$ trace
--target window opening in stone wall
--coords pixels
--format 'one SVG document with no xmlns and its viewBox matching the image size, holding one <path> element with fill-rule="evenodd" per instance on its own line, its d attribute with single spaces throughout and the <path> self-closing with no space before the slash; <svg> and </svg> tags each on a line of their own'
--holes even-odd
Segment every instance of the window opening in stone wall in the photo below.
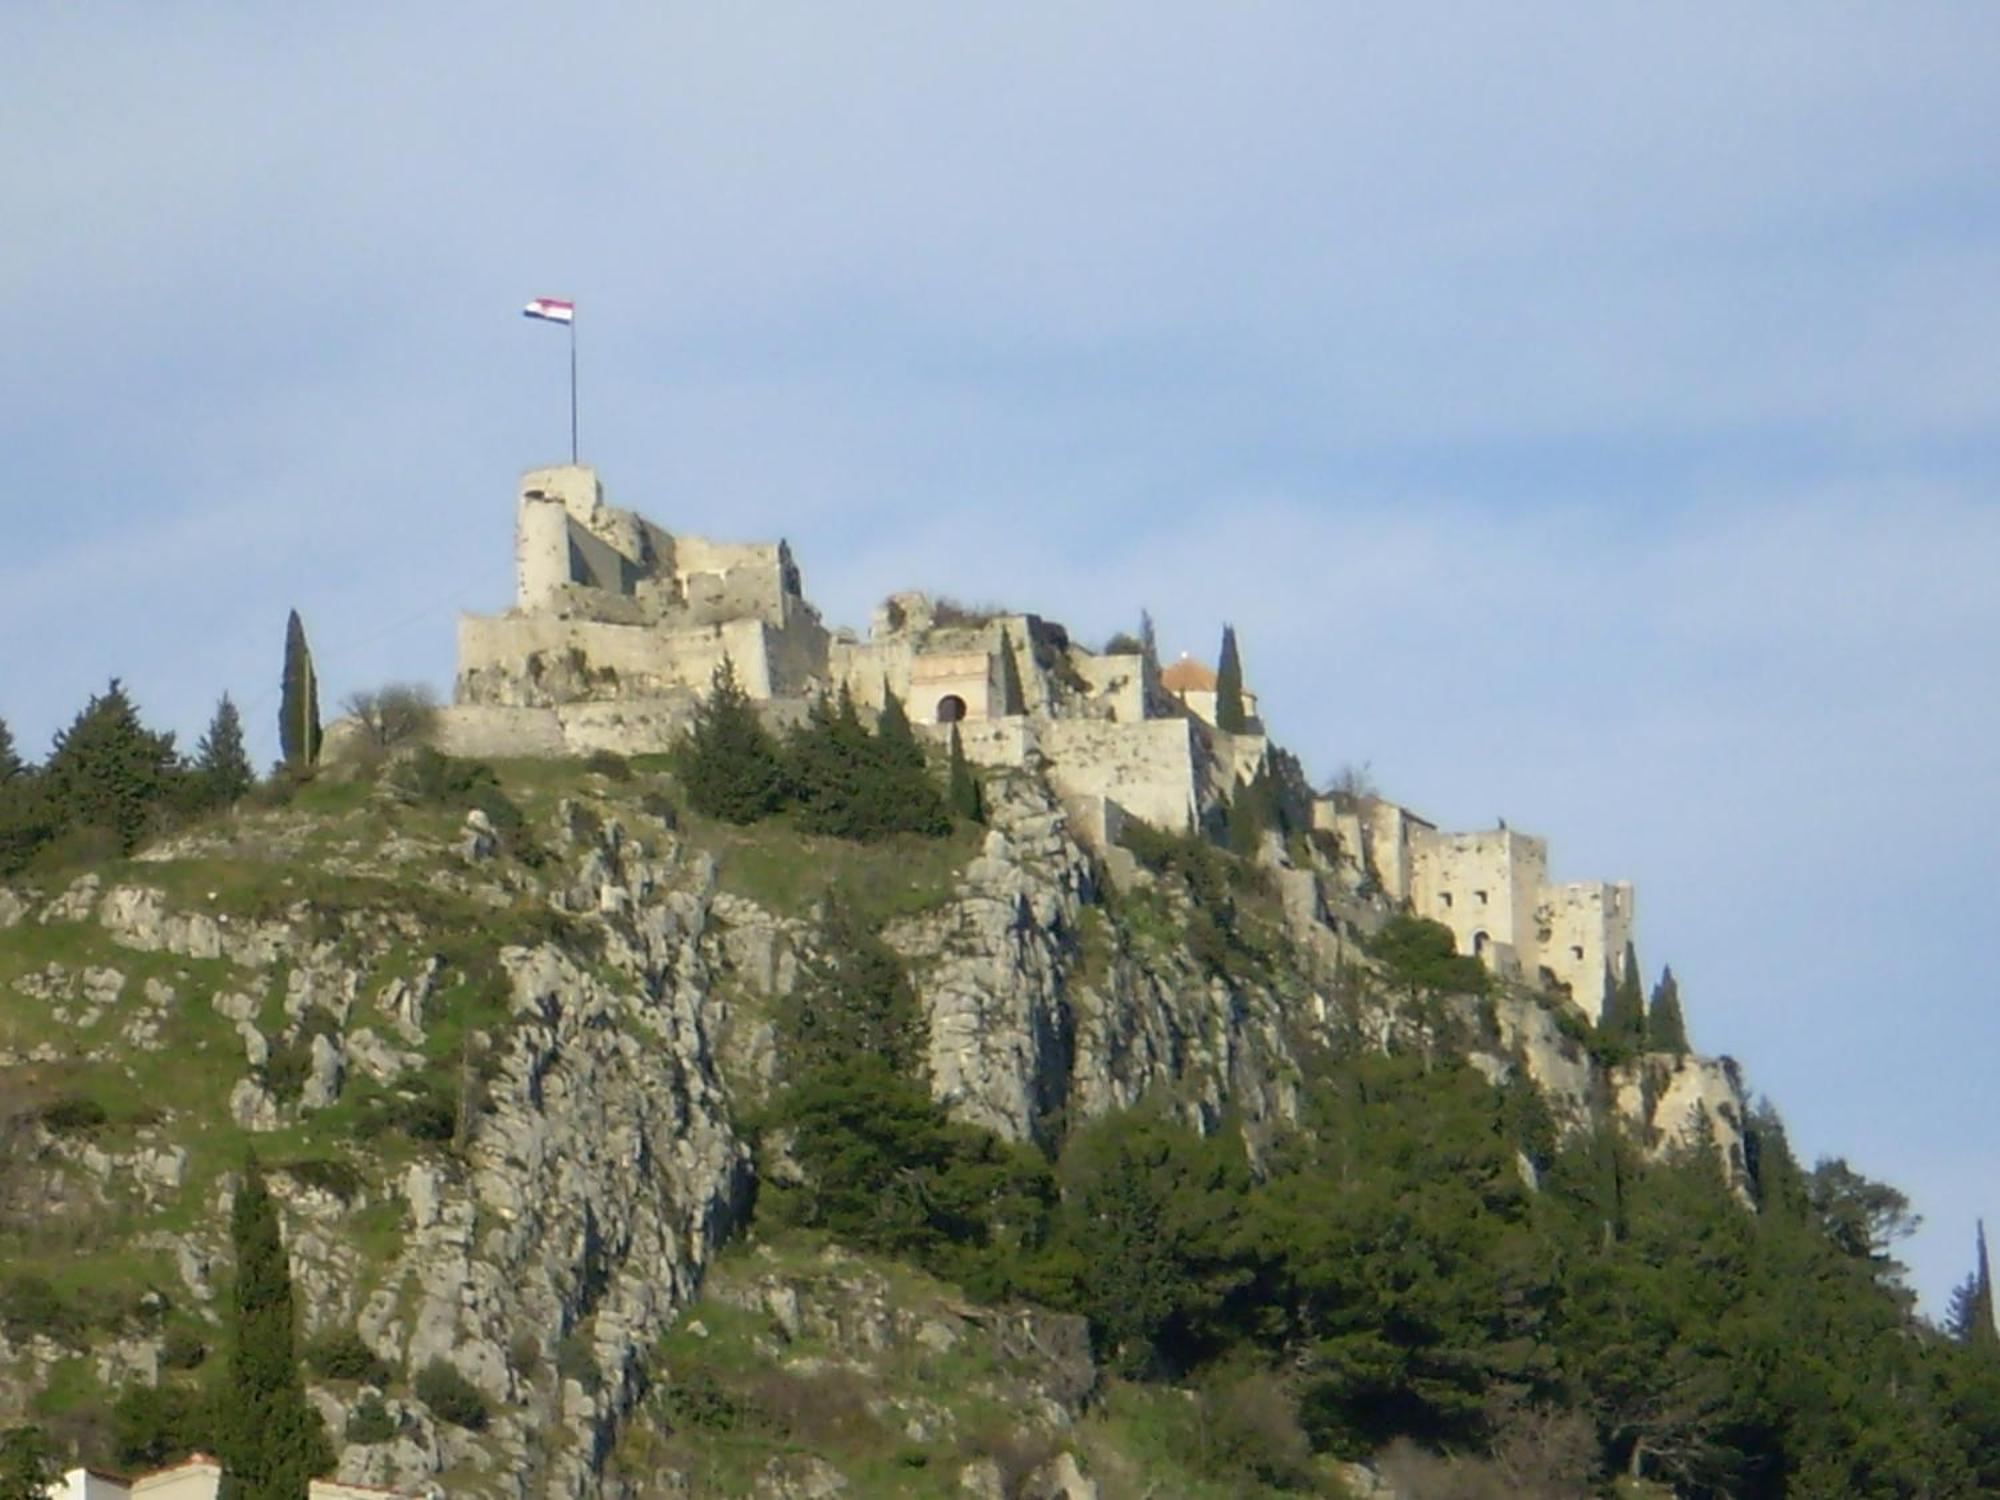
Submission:
<svg viewBox="0 0 2000 1500">
<path fill-rule="evenodd" d="M 960 722 L 965 718 L 967 707 L 963 698 L 955 694 L 947 694 L 938 701 L 935 713 L 935 722 L 939 724 L 952 724 Z"/>
<path fill-rule="evenodd" d="M 1581 962 L 1584 957 L 1584 948 L 1580 945 L 1572 945 L 1570 950 L 1575 961 Z"/>
<path fill-rule="evenodd" d="M 1485 907 L 1488 903 L 1488 892 L 1484 890 L 1477 890 L 1473 893 L 1478 906 Z"/>
<path fill-rule="evenodd" d="M 1452 908 L 1453 902 L 1452 894 L 1449 892 L 1441 892 L 1439 898 L 1441 909 L 1448 910 Z"/>
<path fill-rule="evenodd" d="M 1472 950 L 1474 955 L 1483 957 L 1489 940 L 1488 934 L 1482 929 L 1473 934 Z"/>
</svg>

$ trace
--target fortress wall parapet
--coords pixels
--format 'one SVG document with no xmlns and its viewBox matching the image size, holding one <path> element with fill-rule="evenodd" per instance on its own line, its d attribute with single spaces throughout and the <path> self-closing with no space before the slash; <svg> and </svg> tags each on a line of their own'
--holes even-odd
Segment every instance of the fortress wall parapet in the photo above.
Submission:
<svg viewBox="0 0 2000 1500">
<path fill-rule="evenodd" d="M 1148 716 L 1148 681 L 1145 656 L 1134 653 L 1097 654 L 1078 650 L 1071 653 L 1071 661 L 1087 691 L 1086 710 L 1092 717 L 1104 717 L 1119 722 L 1143 722 Z"/>
<path fill-rule="evenodd" d="M 1470 833 L 1423 832 L 1412 840 L 1411 901 L 1415 912 L 1450 927 L 1461 951 L 1487 957 L 1496 971 L 1534 977 L 1539 959 L 1535 918 L 1540 893 L 1547 883 L 1547 841 L 1503 827 Z"/>
<path fill-rule="evenodd" d="M 1567 985 L 1574 1000 L 1594 1021 L 1600 1018 L 1605 1000 L 1605 976 L 1622 977 L 1626 944 L 1632 940 L 1635 904 L 1633 886 L 1623 882 L 1570 882 L 1544 890 L 1539 914 L 1541 931 L 1546 935 L 1542 941 L 1540 963 L 1558 983 Z"/>
<path fill-rule="evenodd" d="M 1051 779 L 1065 797 L 1108 797 L 1132 815 L 1158 827 L 1177 832 L 1194 827 L 1197 812 L 1194 789 L 1201 783 L 1205 760 L 1187 720 L 1167 719 L 1127 725 L 1103 721 L 1050 719 L 1036 724 L 1040 747 L 1048 760 Z"/>
</svg>

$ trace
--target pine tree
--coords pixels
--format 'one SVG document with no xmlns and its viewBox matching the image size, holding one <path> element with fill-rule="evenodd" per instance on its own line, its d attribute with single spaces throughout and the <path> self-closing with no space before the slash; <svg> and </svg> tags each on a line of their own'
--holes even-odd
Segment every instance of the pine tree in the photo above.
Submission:
<svg viewBox="0 0 2000 1500">
<path fill-rule="evenodd" d="M 2000 1350 L 2000 1326 L 1995 1323 L 1995 1308 L 1989 1261 L 1982 1220 L 1977 1224 L 1975 1268 L 1965 1282 L 1955 1289 L 1947 1317 L 1947 1329 L 1959 1342 L 1993 1351 Z"/>
<path fill-rule="evenodd" d="M 965 756 L 958 726 L 954 724 L 951 729 L 947 802 L 955 816 L 977 824 L 986 821 L 981 788 Z"/>
<path fill-rule="evenodd" d="M 1215 727 L 1229 733 L 1245 733 L 1249 725 L 1243 690 L 1243 675 L 1239 652 L 1233 625 L 1224 625 L 1217 676 L 1215 719 Z"/>
<path fill-rule="evenodd" d="M 779 810 L 786 798 L 786 771 L 781 751 L 738 682 L 730 659 L 726 655 L 713 672 L 709 696 L 695 708 L 690 729 L 675 751 L 677 771 L 694 811 L 740 825 L 751 824 Z"/>
<path fill-rule="evenodd" d="M 218 1500 L 305 1500 L 311 1478 L 332 1468 L 334 1458 L 319 1414 L 306 1397 L 297 1352 L 294 1295 L 277 1215 L 257 1159 L 252 1154 L 234 1201 L 231 1232 L 237 1267 L 233 1293 L 234 1343 L 231 1351 L 220 1455 L 226 1470 Z"/>
<path fill-rule="evenodd" d="M 255 776 L 244 745 L 240 714 L 226 692 L 220 700 L 207 732 L 198 743 L 194 764 L 201 802 L 206 806 L 225 807 L 233 805 L 254 786 Z"/>
<path fill-rule="evenodd" d="M 1027 710 L 1023 684 L 1012 636 L 1002 627 L 1002 674 L 1001 715 L 1008 716 L 1024 714 Z"/>
<path fill-rule="evenodd" d="M 882 734 L 870 734 L 862 724 L 850 691 L 844 686 L 831 708 L 822 700 L 787 743 L 786 760 L 797 805 L 797 822 L 801 831 L 865 841 L 905 832 L 941 836 L 951 830 L 951 815 L 912 738 L 905 748 L 885 744 Z"/>
<path fill-rule="evenodd" d="M 147 731 L 118 679 L 112 679 L 104 695 L 93 696 L 69 728 L 59 733 L 42 777 L 49 813 L 64 830 L 102 829 L 115 837 L 120 853 L 130 853 L 154 823 L 163 805 L 179 790 L 182 774 L 171 734 Z"/>
<path fill-rule="evenodd" d="M 1677 983 L 1670 966 L 1666 966 L 1652 993 L 1646 1024 L 1646 1033 L 1651 1050 L 1685 1055 L 1690 1051 Z"/>
<path fill-rule="evenodd" d="M 26 768 L 16 750 L 12 733 L 4 719 L 0 719 L 0 785 L 10 781 L 21 775 Z"/>
<path fill-rule="evenodd" d="M 316 763 L 322 739 L 316 673 L 300 616 L 294 609 L 288 619 L 283 665 L 280 716 L 280 740 L 283 763 L 289 770 L 304 771 Z"/>
</svg>

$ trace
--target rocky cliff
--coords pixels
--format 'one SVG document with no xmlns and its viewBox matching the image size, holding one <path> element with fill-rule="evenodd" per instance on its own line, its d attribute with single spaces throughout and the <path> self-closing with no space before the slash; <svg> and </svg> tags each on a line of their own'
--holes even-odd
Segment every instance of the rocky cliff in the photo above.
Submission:
<svg viewBox="0 0 2000 1500">
<path fill-rule="evenodd" d="M 745 832 L 707 826 L 676 811 L 656 776 L 609 764 L 502 768 L 519 829 L 365 780 L 311 787 L 290 806 L 248 812 L 56 886 L 0 889 L 0 1067 L 9 1129 L 0 1151 L 0 1214 L 22 1253 L 0 1324 L 0 1425 L 26 1412 L 85 1433 L 121 1389 L 172 1380 L 218 1341 L 217 1285 L 228 1273 L 228 1205 L 246 1149 L 255 1147 L 280 1197 L 309 1339 L 355 1335 L 376 1363 L 320 1359 L 313 1387 L 349 1480 L 464 1496 L 638 1495 L 609 1460 L 641 1405 L 676 1379 L 662 1343 L 743 1217 L 754 1183 L 742 1121 L 784 1075 L 773 1015 L 813 941 L 812 899 L 835 876 L 856 888 L 910 968 L 928 1025 L 930 1086 L 954 1114 L 1013 1139 L 1052 1143 L 1070 1123 L 1152 1099 L 1204 1129 L 1244 1129 L 1255 1152 L 1297 1114 L 1301 1048 L 1366 1045 L 1412 1027 L 1468 1052 L 1491 1079 L 1531 1078 L 1564 1128 L 1616 1110 L 1656 1149 L 1710 1138 L 1740 1175 L 1742 1098 L 1726 1063 L 1660 1055 L 1600 1069 L 1561 1000 L 1514 992 L 1417 1008 L 1373 982 L 1352 921 L 1327 922 L 1308 867 L 1271 848 L 1264 876 L 1244 887 L 1228 947 L 1203 946 L 1196 894 L 1132 859 L 1088 851 L 1033 771 L 993 777 L 988 828 L 945 842 L 867 850 L 798 838 L 776 824 Z M 484 1420 L 448 1421 L 413 1394 L 414 1374 L 442 1359 L 480 1392 Z M 1075 1418 L 1074 1367 L 1017 1382 L 1050 1431 Z M 828 1493 L 782 1472 L 754 1481 L 771 1493 Z M 762 1283 L 732 1295 L 783 1303 L 790 1292 Z M 1052 1452 L 1030 1467 L 1066 1484 Z"/>
</svg>

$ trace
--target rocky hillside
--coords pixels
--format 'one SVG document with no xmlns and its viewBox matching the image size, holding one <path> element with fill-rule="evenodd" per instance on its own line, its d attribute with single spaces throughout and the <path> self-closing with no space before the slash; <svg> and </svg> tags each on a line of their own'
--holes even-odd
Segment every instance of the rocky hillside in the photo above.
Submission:
<svg viewBox="0 0 2000 1500">
<path fill-rule="evenodd" d="M 213 1366 L 229 1260 L 228 1205 L 252 1147 L 280 1197 L 320 1405 L 348 1480 L 473 1496 L 654 1495 L 676 1474 L 688 1494 L 1088 1494 L 1140 1462 L 1142 1421 L 1107 1405 L 1080 1319 L 971 1306 L 942 1286 L 889 1287 L 898 1271 L 794 1242 L 725 1258 L 697 1319 L 682 1316 L 753 1202 L 752 1121 L 786 1076 L 776 1014 L 813 950 L 816 900 L 838 883 L 906 962 L 924 1016 L 930 1090 L 957 1120 L 1050 1149 L 1081 1123 L 1147 1100 L 1202 1131 L 1241 1132 L 1254 1162 L 1298 1119 L 1306 1050 L 1403 1040 L 1467 1055 L 1490 1080 L 1532 1079 L 1561 1131 L 1616 1112 L 1650 1150 L 1709 1140 L 1743 1182 L 1743 1101 L 1727 1064 L 1662 1054 L 1602 1067 L 1560 1000 L 1508 991 L 1431 1003 L 1374 976 L 1352 917 L 1328 924 L 1305 849 L 1268 848 L 1262 873 L 1240 883 L 1227 933 L 1202 920 L 1200 888 L 1127 853 L 1092 855 L 1034 774 L 992 777 L 987 827 L 869 846 L 802 837 L 779 820 L 740 830 L 690 817 L 657 764 L 505 764 L 480 795 L 391 773 L 308 785 L 285 805 L 243 809 L 122 861 L 0 890 L 0 1232 L 9 1251 L 0 1292 L 0 1425 L 31 1418 L 87 1453 L 170 1451 L 181 1402 Z M 741 1436 L 782 1406 L 828 1398 L 811 1380 L 848 1345 L 897 1354 L 855 1413 L 803 1411 L 781 1453 Z M 419 1377 L 442 1361 L 472 1389 L 446 1401 Z"/>
</svg>

